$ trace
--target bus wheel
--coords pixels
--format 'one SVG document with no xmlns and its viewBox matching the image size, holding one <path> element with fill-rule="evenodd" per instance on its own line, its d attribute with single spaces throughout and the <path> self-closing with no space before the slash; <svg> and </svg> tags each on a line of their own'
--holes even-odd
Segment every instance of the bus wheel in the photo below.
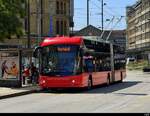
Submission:
<svg viewBox="0 0 150 116">
<path fill-rule="evenodd" d="M 56 88 L 51 88 L 50 90 L 53 92 L 57 92 L 59 90 Z"/>
<path fill-rule="evenodd" d="M 111 78 L 107 77 L 107 83 L 106 83 L 108 87 L 110 84 L 110 79 Z"/>
<path fill-rule="evenodd" d="M 42 88 L 42 91 L 48 91 L 48 88 Z"/>
<path fill-rule="evenodd" d="M 121 79 L 120 81 L 122 84 L 123 80 L 123 73 L 121 71 Z"/>
<path fill-rule="evenodd" d="M 92 89 L 92 79 L 89 78 L 88 80 L 88 84 L 87 88 L 88 90 Z"/>
</svg>

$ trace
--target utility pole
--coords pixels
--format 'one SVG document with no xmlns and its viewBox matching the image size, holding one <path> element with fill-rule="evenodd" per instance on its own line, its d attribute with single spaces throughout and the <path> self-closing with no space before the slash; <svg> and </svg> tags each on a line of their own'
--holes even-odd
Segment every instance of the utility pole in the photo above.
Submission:
<svg viewBox="0 0 150 116">
<path fill-rule="evenodd" d="M 30 40 L 31 39 L 30 36 L 30 0 L 27 0 L 27 35 L 28 39 L 27 46 L 29 49 L 31 47 Z"/>
<path fill-rule="evenodd" d="M 39 45 L 41 37 L 41 0 L 37 0 L 37 34 L 38 40 L 37 41 L 37 45 Z"/>
<path fill-rule="evenodd" d="M 102 10 L 101 8 L 102 12 L 102 16 L 101 14 L 102 18 L 101 16 L 102 24 L 102 32 L 104 28 L 104 2 L 105 1 L 101 0 L 102 4 L 101 2 L 102 7 L 101 5 Z"/>
<path fill-rule="evenodd" d="M 41 38 L 43 34 L 43 0 L 40 0 L 40 4 L 41 16 Z"/>
<path fill-rule="evenodd" d="M 87 0 L 87 27 L 89 24 L 89 1 L 91 0 Z"/>
</svg>

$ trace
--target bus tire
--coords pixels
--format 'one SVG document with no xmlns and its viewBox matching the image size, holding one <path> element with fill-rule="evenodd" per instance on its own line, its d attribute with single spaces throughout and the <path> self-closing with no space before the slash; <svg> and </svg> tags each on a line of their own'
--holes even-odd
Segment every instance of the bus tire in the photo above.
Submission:
<svg viewBox="0 0 150 116">
<path fill-rule="evenodd" d="M 121 79 L 120 81 L 122 84 L 123 80 L 123 72 L 121 72 Z"/>
<path fill-rule="evenodd" d="M 90 78 L 92 77 L 88 78 L 88 82 L 87 89 L 90 90 L 91 90 L 93 85 L 92 84 L 92 78 Z"/>
<path fill-rule="evenodd" d="M 42 88 L 42 91 L 48 91 L 48 88 Z"/>
<path fill-rule="evenodd" d="M 51 88 L 50 91 L 55 92 L 59 91 L 58 90 L 57 88 Z"/>
<path fill-rule="evenodd" d="M 107 77 L 107 80 L 106 85 L 109 86 L 110 84 L 110 77 Z"/>
</svg>

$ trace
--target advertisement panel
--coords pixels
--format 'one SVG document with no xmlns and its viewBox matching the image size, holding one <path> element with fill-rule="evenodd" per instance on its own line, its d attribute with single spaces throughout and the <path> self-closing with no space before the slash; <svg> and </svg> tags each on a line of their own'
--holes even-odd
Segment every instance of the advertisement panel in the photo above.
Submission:
<svg viewBox="0 0 150 116">
<path fill-rule="evenodd" d="M 19 56 L 18 52 L 1 51 L 0 54 L 0 79 L 15 79 L 19 80 Z"/>
</svg>

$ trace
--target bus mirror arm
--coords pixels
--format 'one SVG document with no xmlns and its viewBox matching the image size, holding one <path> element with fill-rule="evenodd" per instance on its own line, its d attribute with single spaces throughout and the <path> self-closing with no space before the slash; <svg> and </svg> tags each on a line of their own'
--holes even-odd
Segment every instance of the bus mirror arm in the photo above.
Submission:
<svg viewBox="0 0 150 116">
<path fill-rule="evenodd" d="M 80 48 L 79 53 L 79 54 L 81 58 L 84 54 L 84 52 L 83 48 Z"/>
<path fill-rule="evenodd" d="M 42 47 L 36 47 L 33 52 L 33 56 L 34 58 L 38 58 L 39 54 L 39 53 L 42 49 Z"/>
</svg>

